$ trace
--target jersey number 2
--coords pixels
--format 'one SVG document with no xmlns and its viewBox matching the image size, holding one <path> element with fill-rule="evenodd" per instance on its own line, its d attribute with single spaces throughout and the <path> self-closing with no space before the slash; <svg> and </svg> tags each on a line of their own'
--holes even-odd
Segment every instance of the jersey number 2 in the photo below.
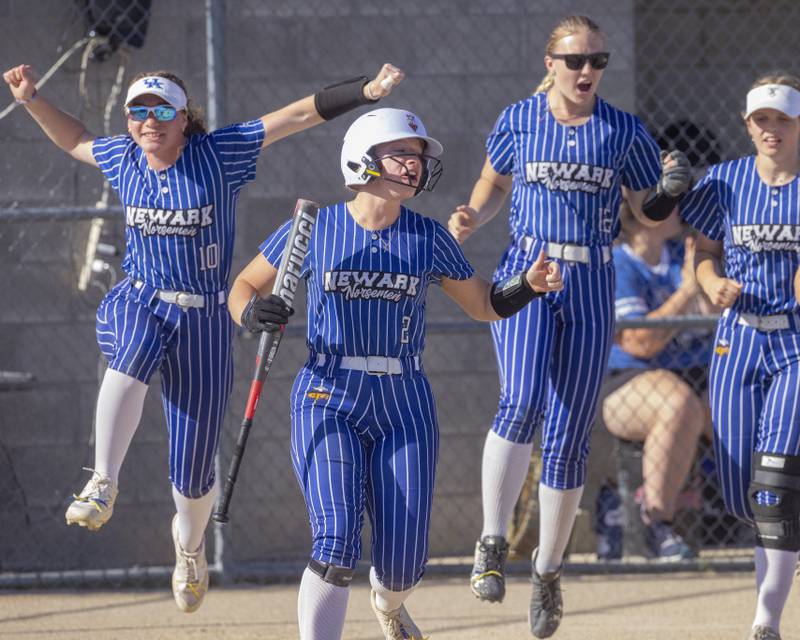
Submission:
<svg viewBox="0 0 800 640">
<path fill-rule="evenodd" d="M 212 243 L 212 244 L 199 248 L 200 264 L 200 271 L 215 268 L 218 266 L 218 243 Z"/>
<path fill-rule="evenodd" d="M 409 343 L 409 332 L 411 321 L 411 316 L 402 316 L 402 324 L 400 341 L 403 345 Z"/>
</svg>

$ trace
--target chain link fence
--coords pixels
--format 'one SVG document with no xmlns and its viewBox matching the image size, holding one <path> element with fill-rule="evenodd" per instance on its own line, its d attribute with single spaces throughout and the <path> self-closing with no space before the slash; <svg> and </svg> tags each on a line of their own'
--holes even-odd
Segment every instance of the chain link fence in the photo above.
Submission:
<svg viewBox="0 0 800 640">
<path fill-rule="evenodd" d="M 350 0 L 199 2 L 187 0 L 45 0 L 35 3 L 0 1 L 0 52 L 7 65 L 29 62 L 46 82 L 40 90 L 99 134 L 125 131 L 118 94 L 138 71 L 167 68 L 178 72 L 199 104 L 216 94 L 209 115 L 221 124 L 255 118 L 341 78 L 374 73 L 384 61 L 396 63 L 409 77 L 384 105 L 412 107 L 445 147 L 445 175 L 435 193 L 422 195 L 415 207 L 441 221 L 467 196 L 483 162 L 485 137 L 502 107 L 529 94 L 544 73 L 540 60 L 550 30 L 565 9 L 558 3 L 542 0 L 435 0 L 366 5 Z M 59 153 L 22 109 L 0 111 L 4 182 L 0 198 L 0 261 L 3 267 L 0 348 L 0 404 L 0 571 L 67 576 L 120 569 L 122 577 L 172 563 L 169 524 L 173 508 L 167 476 L 166 432 L 155 379 L 140 427 L 123 468 L 115 518 L 96 535 L 64 526 L 63 515 L 71 493 L 83 485 L 93 458 L 92 421 L 101 363 L 94 339 L 94 310 L 102 295 L 118 278 L 124 229 L 115 195 L 107 193 L 100 173 Z M 740 114 L 750 82 L 773 67 L 797 70 L 791 43 L 800 18 L 800 6 L 790 1 L 661 0 L 616 2 L 579 0 L 569 10 L 590 14 L 608 33 L 612 59 L 600 92 L 613 103 L 638 113 L 660 141 L 686 148 L 697 167 L 750 152 Z M 431 325 L 424 362 L 435 390 L 441 428 L 441 451 L 431 537 L 432 557 L 468 556 L 480 529 L 480 451 L 495 408 L 498 386 L 488 329 L 462 320 L 448 299 L 436 291 L 428 303 Z M 217 568 L 236 573 L 275 573 L 282 562 L 303 562 L 310 543 L 304 507 L 289 464 L 287 400 L 292 377 L 306 356 L 300 327 L 292 327 L 270 376 L 232 504 L 232 524 L 209 535 L 209 555 Z M 273 145 L 261 155 L 256 181 L 244 190 L 240 203 L 234 273 L 256 252 L 257 243 L 289 215 L 298 196 L 328 203 L 347 197 L 339 175 L 339 145 L 350 118 L 345 117 Z M 685 508 L 679 509 L 675 524 L 696 550 L 745 546 L 751 541 L 720 511 L 708 447 L 702 438 L 687 478 Z M 615 479 L 625 505 L 635 510 L 636 470 L 642 471 L 637 445 L 623 446 L 602 427 L 595 430 L 589 482 L 571 551 L 594 552 L 594 511 L 598 490 L 608 478 Z M 228 413 L 221 457 L 226 465 L 244 405 L 255 343 L 241 335 L 235 342 L 236 382 Z M 503 249 L 507 228 L 501 214 L 466 248 L 470 258 L 484 275 L 491 273 Z M 535 542 L 535 490 L 521 503 L 515 531 L 521 546 Z M 209 37 L 220 67 L 209 81 Z M 671 389 L 660 388 L 652 392 L 670 398 Z M 641 403 L 629 398 L 631 411 Z"/>
</svg>

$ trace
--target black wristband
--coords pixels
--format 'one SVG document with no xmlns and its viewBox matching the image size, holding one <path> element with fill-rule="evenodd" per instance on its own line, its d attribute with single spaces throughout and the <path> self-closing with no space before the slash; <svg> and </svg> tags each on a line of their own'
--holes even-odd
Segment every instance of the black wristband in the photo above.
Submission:
<svg viewBox="0 0 800 640">
<path fill-rule="evenodd" d="M 367 99 L 363 94 L 363 89 L 368 80 L 367 76 L 360 76 L 325 87 L 314 95 L 315 109 L 324 120 L 330 120 L 360 106 L 377 102 Z"/>
<path fill-rule="evenodd" d="M 490 302 L 495 312 L 502 318 L 508 318 L 522 309 L 533 299 L 544 294 L 535 292 L 528 281 L 524 272 L 493 283 L 490 294 Z"/>
<path fill-rule="evenodd" d="M 656 194 L 651 194 L 642 206 L 642 212 L 647 218 L 653 221 L 659 222 L 667 219 L 678 204 L 680 200 L 680 196 L 670 196 L 663 192 Z"/>
</svg>

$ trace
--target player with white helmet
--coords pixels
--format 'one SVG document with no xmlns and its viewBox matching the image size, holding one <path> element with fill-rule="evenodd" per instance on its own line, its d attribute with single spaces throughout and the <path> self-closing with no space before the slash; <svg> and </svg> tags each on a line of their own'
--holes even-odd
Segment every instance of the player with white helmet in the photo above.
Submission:
<svg viewBox="0 0 800 640">
<path fill-rule="evenodd" d="M 308 359 L 296 378 L 291 395 L 292 463 L 305 499 L 313 537 L 311 557 L 301 583 L 298 608 L 301 640 L 340 638 L 343 629 L 350 582 L 361 554 L 360 541 L 365 507 L 372 525 L 371 602 L 385 637 L 394 640 L 423 637 L 403 605 L 422 576 L 428 556 L 428 536 L 438 444 L 438 430 L 433 398 L 422 364 L 425 329 L 425 301 L 429 285 L 437 284 L 474 319 L 489 321 L 512 315 L 537 295 L 561 289 L 560 269 L 540 255 L 530 268 L 493 285 L 476 276 L 456 242 L 442 225 L 405 207 L 402 203 L 424 190 L 433 190 L 441 174 L 441 144 L 429 135 L 417 115 L 402 109 L 377 109 L 358 118 L 347 131 L 342 148 L 341 169 L 346 185 L 356 192 L 356 198 L 320 209 L 301 273 L 307 287 Z M 252 331 L 277 328 L 260 321 L 256 310 L 273 286 L 292 221 L 288 221 L 261 244 L 261 251 L 235 280 L 228 305 L 234 320 Z"/>
</svg>

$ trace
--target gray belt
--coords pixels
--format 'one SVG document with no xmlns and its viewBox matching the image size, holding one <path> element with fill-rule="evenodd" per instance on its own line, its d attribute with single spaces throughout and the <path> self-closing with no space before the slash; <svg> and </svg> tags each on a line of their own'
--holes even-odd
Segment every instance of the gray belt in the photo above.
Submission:
<svg viewBox="0 0 800 640">
<path fill-rule="evenodd" d="M 761 331 L 768 331 L 790 329 L 790 317 L 786 314 L 780 314 L 763 316 L 747 313 L 739 313 L 737 321 L 738 323 L 755 329 Z"/>
<path fill-rule="evenodd" d="M 544 246 L 548 258 L 555 258 L 570 262 L 578 262 L 590 265 L 592 257 L 592 249 L 587 246 L 549 242 L 545 242 Z M 607 246 L 600 247 L 603 264 L 610 262 L 612 255 L 611 248 Z M 519 242 L 521 247 L 526 251 L 534 244 L 535 239 L 529 236 L 523 236 Z"/>
<path fill-rule="evenodd" d="M 202 294 L 195 294 L 187 292 L 157 289 L 157 297 L 163 301 L 171 304 L 175 304 L 183 309 L 190 308 L 203 308 L 205 305 L 205 296 Z M 217 292 L 218 304 L 223 304 L 225 301 L 225 290 Z M 143 288 L 144 283 L 139 280 L 132 280 L 132 284 L 134 288 L 139 289 Z"/>
<path fill-rule="evenodd" d="M 356 357 L 354 356 L 332 356 L 338 359 L 340 368 L 352 370 L 362 371 L 372 375 L 397 375 L 402 374 L 402 363 L 400 358 L 377 356 Z M 317 354 L 317 365 L 321 366 L 325 364 L 327 358 L 326 354 Z M 413 356 L 414 369 L 418 371 L 420 369 L 419 360 L 419 356 Z"/>
</svg>

